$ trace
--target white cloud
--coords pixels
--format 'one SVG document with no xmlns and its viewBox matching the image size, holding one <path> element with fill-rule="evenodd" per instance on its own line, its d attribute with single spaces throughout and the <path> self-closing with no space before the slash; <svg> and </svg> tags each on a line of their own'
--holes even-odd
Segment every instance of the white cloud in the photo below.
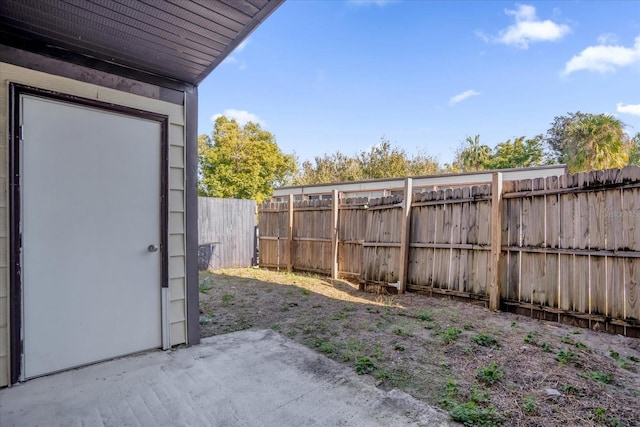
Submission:
<svg viewBox="0 0 640 427">
<path fill-rule="evenodd" d="M 616 109 L 618 113 L 624 113 L 633 115 L 640 116 L 640 104 L 629 104 L 625 105 L 621 103 L 618 103 Z"/>
<path fill-rule="evenodd" d="M 476 96 L 481 94 L 478 92 L 474 90 L 468 90 L 464 92 L 463 92 L 452 97 L 449 101 L 449 105 L 454 105 L 472 96 Z"/>
<path fill-rule="evenodd" d="M 235 65 L 239 70 L 243 70 L 246 69 L 247 65 L 245 61 L 239 59 L 235 56 L 228 56 L 223 60 L 222 65 Z"/>
<path fill-rule="evenodd" d="M 235 119 L 239 125 L 243 126 L 250 121 L 264 126 L 267 124 L 260 117 L 254 114 L 244 110 L 227 109 L 220 113 L 216 114 L 211 117 L 211 120 L 215 122 L 216 119 L 221 116 L 225 116 L 230 119 Z"/>
<path fill-rule="evenodd" d="M 619 41 L 616 35 L 612 33 L 604 33 L 606 34 L 602 34 L 597 38 L 598 44 L 602 45 L 606 45 L 615 44 Z"/>
<path fill-rule="evenodd" d="M 550 20 L 538 20 L 535 7 L 528 5 L 517 4 L 517 10 L 504 10 L 507 15 L 514 16 L 515 20 L 514 24 L 500 31 L 497 36 L 492 37 L 479 32 L 475 33 L 480 37 L 487 42 L 491 41 L 523 49 L 527 49 L 531 43 L 537 42 L 554 41 L 558 40 L 568 34 L 571 30 L 569 26 L 564 24 L 559 24 Z"/>
<path fill-rule="evenodd" d="M 640 64 L 640 35 L 637 36 L 633 47 L 626 47 L 618 45 L 608 44 L 604 44 L 588 47 L 578 54 L 573 56 L 565 65 L 564 74 L 567 75 L 576 71 L 585 70 L 603 73 L 615 72 L 617 68 L 631 65 L 635 63 Z M 606 42 L 612 38 L 609 35 L 599 36 L 598 41 L 602 41 Z"/>
<path fill-rule="evenodd" d="M 233 52 L 238 53 L 242 52 L 245 49 L 249 42 L 249 41 L 248 37 L 247 39 L 243 40 L 234 50 Z"/>
<path fill-rule="evenodd" d="M 231 55 L 228 56 L 223 60 L 222 65 L 236 65 L 239 70 L 244 70 L 248 66 L 244 60 L 238 58 L 238 54 L 240 54 L 246 47 L 250 39 L 247 38 L 240 43 L 233 51 Z"/>
</svg>

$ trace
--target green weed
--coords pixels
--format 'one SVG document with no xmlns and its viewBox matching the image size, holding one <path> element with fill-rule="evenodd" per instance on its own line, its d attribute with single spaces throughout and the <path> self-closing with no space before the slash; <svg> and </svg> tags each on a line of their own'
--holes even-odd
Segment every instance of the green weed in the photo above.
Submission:
<svg viewBox="0 0 640 427">
<path fill-rule="evenodd" d="M 535 411 L 537 403 L 536 401 L 536 397 L 532 395 L 529 395 L 524 397 L 522 403 L 524 411 L 529 414 L 533 413 Z"/>
<path fill-rule="evenodd" d="M 212 285 L 209 282 L 210 277 L 206 277 L 199 285 L 199 292 L 204 294 L 208 294 L 208 292 L 212 289 Z"/>
<path fill-rule="evenodd" d="M 558 361 L 560 366 L 564 366 L 565 365 L 569 362 L 574 360 L 575 358 L 575 354 L 569 350 L 561 350 L 556 354 L 556 358 Z"/>
<path fill-rule="evenodd" d="M 527 334 L 523 340 L 524 343 L 528 344 L 537 345 L 538 343 L 539 332 L 537 331 L 532 331 Z"/>
<path fill-rule="evenodd" d="M 477 403 L 485 403 L 490 401 L 490 397 L 489 393 L 486 389 L 482 388 L 474 387 L 473 386 L 471 396 L 471 400 L 472 400 Z"/>
<path fill-rule="evenodd" d="M 495 348 L 500 348 L 500 344 L 495 338 L 488 334 L 479 334 L 472 337 L 472 341 L 478 345 L 486 347 Z"/>
<path fill-rule="evenodd" d="M 562 384 L 560 387 L 560 391 L 561 391 L 566 394 L 571 395 L 579 396 L 580 397 L 584 396 L 584 391 L 573 385 L 569 384 Z"/>
<path fill-rule="evenodd" d="M 290 310 L 290 306 L 287 304 L 285 304 L 285 305 L 281 307 L 280 311 L 283 312 L 288 312 Z"/>
<path fill-rule="evenodd" d="M 463 323 L 462 327 L 464 330 L 468 330 L 472 329 L 472 324 L 467 322 Z"/>
<path fill-rule="evenodd" d="M 411 373 L 401 368 L 393 370 L 390 376 L 389 380 L 390 384 L 394 387 L 402 388 L 407 387 L 412 377 Z"/>
<path fill-rule="evenodd" d="M 397 335 L 408 335 L 408 333 L 404 328 L 398 327 L 400 328 L 394 328 L 392 332 Z"/>
<path fill-rule="evenodd" d="M 545 342 L 543 344 L 542 342 L 541 348 L 546 352 L 551 352 L 553 351 L 553 347 L 549 343 Z"/>
<path fill-rule="evenodd" d="M 230 303 L 234 298 L 234 295 L 230 294 L 226 294 L 222 296 L 222 302 L 226 303 Z"/>
<path fill-rule="evenodd" d="M 433 319 L 433 312 L 430 310 L 424 310 L 417 313 L 416 312 L 415 318 L 416 318 L 422 321 L 432 321 Z"/>
<path fill-rule="evenodd" d="M 628 356 L 626 360 L 620 357 L 619 353 L 618 353 L 610 349 L 610 355 L 616 362 L 620 368 L 628 370 L 632 372 L 636 372 L 636 368 L 630 362 L 637 362 L 639 359 L 633 356 Z"/>
<path fill-rule="evenodd" d="M 424 327 L 428 330 L 434 330 L 434 332 L 437 332 L 441 330 L 441 327 L 439 323 L 429 321 L 429 322 L 426 323 Z"/>
<path fill-rule="evenodd" d="M 318 342 L 314 343 L 314 345 L 320 353 L 331 354 L 336 353 L 336 348 L 334 344 L 328 341 L 321 340 Z"/>
<path fill-rule="evenodd" d="M 571 345 L 574 345 L 574 341 L 573 340 L 570 336 L 566 335 L 559 340 L 563 343 Z"/>
<path fill-rule="evenodd" d="M 479 426 L 492 427 L 502 425 L 503 421 L 502 417 L 493 406 L 486 407 L 480 407 L 474 401 L 470 401 L 460 404 L 456 402 L 449 402 L 448 412 L 452 419 L 466 426 Z"/>
<path fill-rule="evenodd" d="M 360 375 L 367 374 L 371 373 L 377 369 L 377 367 L 373 361 L 368 357 L 362 357 L 357 359 L 355 369 L 356 373 Z"/>
<path fill-rule="evenodd" d="M 460 337 L 461 333 L 462 333 L 460 329 L 456 327 L 452 327 L 443 332 L 443 333 L 441 337 L 443 342 L 446 344 L 449 344 L 455 341 Z"/>
<path fill-rule="evenodd" d="M 480 381 L 488 385 L 492 385 L 496 382 L 500 380 L 504 375 L 503 371 L 500 369 L 499 365 L 495 362 L 491 362 L 487 366 L 476 371 L 476 378 Z"/>
<path fill-rule="evenodd" d="M 600 383 L 605 384 L 611 384 L 615 381 L 614 380 L 613 374 L 606 372 L 598 371 L 594 371 L 589 374 L 590 378 Z"/>
<path fill-rule="evenodd" d="M 376 360 L 381 361 L 384 359 L 384 358 L 382 354 L 382 348 L 381 344 L 377 343 L 374 346 L 374 351 L 373 358 L 374 356 Z"/>
<path fill-rule="evenodd" d="M 385 380 L 389 379 L 390 376 L 387 370 L 386 369 L 382 369 L 375 372 L 374 377 L 379 380 Z"/>
</svg>

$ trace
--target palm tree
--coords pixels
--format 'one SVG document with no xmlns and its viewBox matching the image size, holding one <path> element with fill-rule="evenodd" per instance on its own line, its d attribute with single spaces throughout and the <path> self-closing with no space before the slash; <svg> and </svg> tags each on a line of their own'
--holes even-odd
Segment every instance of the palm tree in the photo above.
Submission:
<svg viewBox="0 0 640 427">
<path fill-rule="evenodd" d="M 458 154 L 462 164 L 463 171 L 476 171 L 485 169 L 485 165 L 489 158 L 490 158 L 491 150 L 488 146 L 480 144 L 480 135 L 476 135 L 473 137 L 467 137 L 465 141 L 468 145 Z"/>
<path fill-rule="evenodd" d="M 623 168 L 629 160 L 629 149 L 628 138 L 624 131 L 625 124 L 611 115 L 601 114 L 587 114 L 579 120 L 571 124 L 567 130 L 565 144 L 565 153 L 564 157 L 569 169 L 573 173 L 589 170 L 594 170 L 612 168 Z"/>
</svg>

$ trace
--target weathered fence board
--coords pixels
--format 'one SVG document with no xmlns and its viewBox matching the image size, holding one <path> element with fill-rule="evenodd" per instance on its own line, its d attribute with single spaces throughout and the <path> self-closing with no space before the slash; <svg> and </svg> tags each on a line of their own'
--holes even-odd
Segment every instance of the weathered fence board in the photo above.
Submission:
<svg viewBox="0 0 640 427">
<path fill-rule="evenodd" d="M 229 199 L 198 197 L 198 219 L 199 269 L 209 269 L 239 267 L 248 267 L 255 263 L 256 250 L 255 239 L 256 213 L 256 202 L 252 200 Z"/>
<path fill-rule="evenodd" d="M 499 301 L 501 308 L 545 319 L 568 322 L 581 326 L 640 336 L 640 175 L 640 167 L 620 169 L 554 177 L 505 182 L 497 199 L 498 209 L 492 212 L 492 188 L 488 185 L 441 190 L 414 194 L 408 214 L 408 235 L 403 239 L 403 196 L 393 196 L 369 200 L 365 198 L 339 200 L 337 226 L 332 221 L 331 201 L 317 201 L 293 204 L 293 242 L 287 247 L 289 221 L 287 204 L 265 204 L 260 207 L 261 266 L 288 268 L 289 250 L 293 248 L 291 268 L 329 274 L 335 261 L 341 275 L 358 279 L 361 284 L 391 286 L 402 292 L 404 279 L 408 290 L 448 295 L 482 301 Z M 492 281 L 499 283 L 498 296 L 489 295 Z M 402 255 L 407 254 L 406 279 L 402 277 Z M 331 250 L 334 233 L 338 233 L 337 255 Z M 497 230 L 492 231 L 492 216 L 498 219 Z M 496 242 L 501 243 L 498 252 L 490 251 Z"/>
</svg>

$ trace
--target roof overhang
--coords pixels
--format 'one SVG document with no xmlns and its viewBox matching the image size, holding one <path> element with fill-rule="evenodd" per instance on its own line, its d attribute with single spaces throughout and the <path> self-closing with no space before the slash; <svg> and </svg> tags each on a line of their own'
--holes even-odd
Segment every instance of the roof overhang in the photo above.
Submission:
<svg viewBox="0 0 640 427">
<path fill-rule="evenodd" d="M 56 58 L 149 83 L 155 84 L 164 81 L 196 86 L 215 68 L 256 28 L 285 0 L 45 0 L 1 0 L 0 5 L 0 44 Z"/>
</svg>

